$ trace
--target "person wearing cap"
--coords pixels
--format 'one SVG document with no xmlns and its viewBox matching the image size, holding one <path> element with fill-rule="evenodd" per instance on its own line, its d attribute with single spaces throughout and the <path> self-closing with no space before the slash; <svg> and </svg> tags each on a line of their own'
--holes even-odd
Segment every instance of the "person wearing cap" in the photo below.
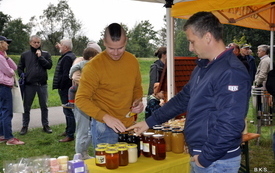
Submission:
<svg viewBox="0 0 275 173">
<path fill-rule="evenodd" d="M 22 128 L 19 134 L 24 135 L 28 132 L 28 128 L 30 120 L 30 112 L 32 104 L 36 94 L 38 95 L 39 102 L 41 113 L 41 122 L 43 127 L 43 131 L 47 133 L 52 133 L 52 129 L 49 127 L 48 114 L 48 104 L 47 106 L 48 98 L 48 84 L 47 86 L 48 75 L 47 70 L 50 70 L 52 67 L 52 61 L 50 53 L 46 51 L 41 50 L 41 38 L 36 35 L 32 35 L 29 40 L 30 50 L 24 52 L 21 55 L 18 66 L 18 74 L 20 77 L 23 73 L 25 77 L 25 83 L 23 93 L 23 102 L 24 108 Z"/>
<path fill-rule="evenodd" d="M 260 62 L 257 68 L 256 74 L 255 76 L 255 80 L 254 82 L 256 87 L 262 87 L 264 83 L 267 79 L 268 72 L 270 71 L 270 59 L 269 55 L 270 51 L 270 46 L 266 45 L 260 45 L 259 44 L 257 53 L 259 58 L 260 58 Z"/>
<path fill-rule="evenodd" d="M 75 54 L 72 51 L 73 47 L 72 40 L 70 39 L 62 39 L 59 43 L 55 44 L 61 54 L 61 56 L 58 60 L 55 71 L 53 79 L 53 89 L 57 89 L 62 104 L 66 104 L 68 101 L 68 93 L 69 89 L 72 85 L 72 81 L 69 77 L 69 72 L 71 67 L 73 63 L 76 58 Z M 62 133 L 61 136 L 66 136 L 66 137 L 58 141 L 61 142 L 70 142 L 74 140 L 75 126 L 76 128 L 75 118 L 72 109 L 66 108 L 63 107 L 63 112 L 65 116 L 66 121 L 66 125 L 65 132 Z"/>
<path fill-rule="evenodd" d="M 5 38 L 7 37 L 1 36 L 0 37 L 0 143 L 2 143 L 6 142 L 7 145 L 23 145 L 24 143 L 25 142 L 21 141 L 13 136 L 12 131 L 13 106 L 12 96 L 12 92 L 11 90 L 14 84 L 15 79 L 14 76 L 16 75 L 15 70 L 17 69 L 17 65 L 16 64 L 12 59 L 8 57 L 6 51 L 8 50 L 9 44 L 13 41 L 10 39 Z"/>
<path fill-rule="evenodd" d="M 249 73 L 251 80 L 251 84 L 252 86 L 255 79 L 255 76 L 257 68 L 256 66 L 255 59 L 251 54 L 252 50 L 251 52 L 251 46 L 247 44 L 243 44 L 241 47 L 240 51 L 241 55 L 242 57 L 243 55 L 243 59 L 246 59 L 249 66 Z"/>
<path fill-rule="evenodd" d="M 116 23 L 113 23 L 105 28 L 103 40 L 106 49 L 101 53 L 96 56 L 83 67 L 75 103 L 78 108 L 86 114 L 92 117 L 91 128 L 91 132 L 93 147 L 95 148 L 98 143 L 109 143 L 113 144 L 118 142 L 118 134 L 125 131 L 127 127 L 131 126 L 135 120 L 135 116 L 128 117 L 126 116 L 130 111 L 137 114 L 142 112 L 144 107 L 142 102 L 143 92 L 141 82 L 140 66 L 135 56 L 124 49 L 126 49 L 127 41 L 126 32 L 122 26 Z"/>
</svg>

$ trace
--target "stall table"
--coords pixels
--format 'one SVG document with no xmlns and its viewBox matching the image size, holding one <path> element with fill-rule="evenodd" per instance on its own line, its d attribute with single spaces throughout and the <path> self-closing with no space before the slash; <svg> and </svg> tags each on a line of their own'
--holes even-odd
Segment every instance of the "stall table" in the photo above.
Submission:
<svg viewBox="0 0 275 173">
<path fill-rule="evenodd" d="M 152 158 L 148 158 L 141 155 L 136 163 L 130 163 L 126 166 L 120 166 L 118 169 L 110 170 L 104 167 L 100 167 L 95 165 L 95 158 L 86 160 L 85 161 L 88 167 L 88 170 L 93 173 L 111 173 L 109 172 L 116 173 L 129 173 L 133 172 L 146 173 L 175 173 L 179 172 L 184 173 L 189 173 L 190 165 L 189 166 L 190 159 L 190 155 L 188 154 L 175 154 L 171 152 L 167 152 L 166 155 L 166 159 L 164 160 L 155 160 Z"/>
</svg>

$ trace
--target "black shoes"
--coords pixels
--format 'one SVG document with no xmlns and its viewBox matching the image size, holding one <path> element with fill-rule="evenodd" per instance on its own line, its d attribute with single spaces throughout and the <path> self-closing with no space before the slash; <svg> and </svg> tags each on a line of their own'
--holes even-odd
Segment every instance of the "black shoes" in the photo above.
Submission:
<svg viewBox="0 0 275 173">
<path fill-rule="evenodd" d="M 27 133 L 28 129 L 28 127 L 27 126 L 23 126 L 20 132 L 20 135 L 25 135 Z"/>
<path fill-rule="evenodd" d="M 43 127 L 43 131 L 47 133 L 52 133 L 52 129 L 47 125 L 46 125 L 44 126 Z"/>
</svg>

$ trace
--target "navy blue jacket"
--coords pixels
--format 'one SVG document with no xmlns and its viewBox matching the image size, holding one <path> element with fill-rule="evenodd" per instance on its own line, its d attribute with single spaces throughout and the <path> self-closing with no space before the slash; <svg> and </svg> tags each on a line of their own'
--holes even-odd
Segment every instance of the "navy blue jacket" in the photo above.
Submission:
<svg viewBox="0 0 275 173">
<path fill-rule="evenodd" d="M 207 167 L 217 160 L 231 158 L 240 155 L 240 146 L 242 139 L 242 131 L 244 130 L 245 124 L 244 120 L 247 113 L 251 87 L 250 77 L 246 68 L 240 60 L 232 53 L 232 49 L 228 49 L 222 53 L 214 60 L 210 62 L 205 59 L 199 59 L 189 81 L 178 94 L 171 99 L 162 107 L 153 112 L 152 116 L 146 119 L 146 123 L 151 127 L 156 124 L 160 124 L 182 113 L 187 111 L 186 121 L 184 131 L 185 139 L 187 143 L 191 156 L 199 154 L 199 161 L 202 166 Z"/>
</svg>

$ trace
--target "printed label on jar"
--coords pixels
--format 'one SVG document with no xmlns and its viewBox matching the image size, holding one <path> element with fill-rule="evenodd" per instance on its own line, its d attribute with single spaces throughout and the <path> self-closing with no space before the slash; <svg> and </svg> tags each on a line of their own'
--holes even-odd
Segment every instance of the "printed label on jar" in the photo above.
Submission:
<svg viewBox="0 0 275 173">
<path fill-rule="evenodd" d="M 140 150 L 143 150 L 143 141 L 140 141 Z"/>
<path fill-rule="evenodd" d="M 156 155 L 156 146 L 154 145 L 152 145 L 152 155 Z"/>
<path fill-rule="evenodd" d="M 150 152 L 150 147 L 149 143 L 143 143 L 143 151 L 146 152 Z"/>
<path fill-rule="evenodd" d="M 96 164 L 105 164 L 106 163 L 106 159 L 105 156 L 96 156 L 95 160 L 96 158 Z"/>
</svg>

